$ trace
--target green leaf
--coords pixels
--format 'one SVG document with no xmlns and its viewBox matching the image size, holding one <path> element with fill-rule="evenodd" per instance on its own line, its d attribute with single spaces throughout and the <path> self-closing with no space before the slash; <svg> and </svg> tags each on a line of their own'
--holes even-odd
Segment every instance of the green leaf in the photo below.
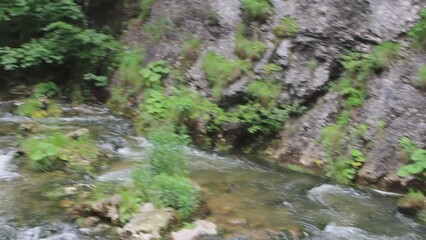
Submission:
<svg viewBox="0 0 426 240">
<path fill-rule="evenodd" d="M 422 149 L 417 149 L 412 153 L 411 157 L 411 160 L 416 161 L 422 161 L 426 162 L 426 150 Z"/>
</svg>

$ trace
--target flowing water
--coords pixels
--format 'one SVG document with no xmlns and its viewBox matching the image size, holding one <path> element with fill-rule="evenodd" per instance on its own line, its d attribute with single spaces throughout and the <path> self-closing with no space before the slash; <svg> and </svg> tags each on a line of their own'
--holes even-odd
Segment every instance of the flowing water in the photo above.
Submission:
<svg viewBox="0 0 426 240">
<path fill-rule="evenodd" d="M 371 190 L 362 190 L 336 185 L 314 176 L 275 168 L 258 159 L 250 159 L 234 156 L 224 157 L 188 149 L 191 176 L 203 189 L 203 198 L 211 211 L 208 220 L 215 222 L 226 236 L 239 236 L 230 239 L 267 239 L 268 233 L 275 233 L 285 229 L 303 229 L 306 235 L 305 239 L 337 240 L 344 239 L 378 240 L 393 239 L 426 239 L 426 227 L 398 213 L 395 206 L 396 197 Z M 59 171 L 47 173 L 34 173 L 16 165 L 17 140 L 15 133 L 19 125 L 30 120 L 12 114 L 14 107 L 12 102 L 0 102 L 0 240 L 7 239 L 27 240 L 32 239 L 115 239 L 107 236 L 100 237 L 92 235 L 84 229 L 78 229 L 69 219 L 57 202 L 49 201 L 46 195 L 47 190 L 72 185 L 79 181 Z M 144 153 L 149 144 L 145 139 L 133 135 L 128 121 L 111 115 L 108 110 L 100 106 L 82 106 L 78 108 L 63 106 L 64 114 L 62 118 L 41 120 L 45 124 L 55 124 L 67 129 L 72 129 L 82 127 L 87 128 L 96 136 L 98 145 L 117 159 L 95 181 L 122 180 L 129 181 L 131 161 L 147 158 Z"/>
</svg>

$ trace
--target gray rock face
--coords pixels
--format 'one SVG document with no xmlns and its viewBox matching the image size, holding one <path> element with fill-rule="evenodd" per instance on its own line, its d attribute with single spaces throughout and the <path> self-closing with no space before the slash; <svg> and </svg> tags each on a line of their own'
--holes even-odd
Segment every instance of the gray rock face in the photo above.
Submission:
<svg viewBox="0 0 426 240">
<path fill-rule="evenodd" d="M 166 230 L 174 219 L 174 214 L 173 209 L 169 208 L 161 209 L 156 209 L 151 203 L 147 203 L 141 207 L 140 213 L 136 215 L 121 229 L 119 229 L 119 233 L 122 240 L 144 240 L 159 239 L 161 238 L 160 233 L 161 231 Z"/>
<path fill-rule="evenodd" d="M 331 92 L 317 102 L 314 108 L 310 110 L 300 119 L 298 119 L 285 125 L 284 130 L 281 134 L 279 144 L 268 150 L 268 153 L 275 158 L 288 162 L 298 162 L 306 166 L 313 166 L 317 160 L 323 159 L 324 153 L 322 147 L 317 142 L 321 137 L 323 127 L 331 123 L 340 108 L 339 97 L 337 93 Z"/>
<path fill-rule="evenodd" d="M 404 60 L 391 64 L 389 71 L 376 75 L 367 81 L 367 99 L 364 105 L 357 109 L 351 124 L 355 127 L 360 124 L 365 124 L 370 127 L 365 139 L 374 142 L 374 147 L 362 149 L 369 158 L 358 173 L 358 181 L 390 187 L 407 184 L 411 178 L 401 179 L 395 173 L 404 163 L 398 153 L 399 140 L 406 135 L 424 149 L 426 142 L 426 105 L 425 92 L 416 86 L 418 67 L 426 61 L 426 55 L 421 53 L 414 54 L 401 34 L 406 33 L 418 18 L 418 9 L 426 7 L 426 3 L 414 0 L 405 1 L 401 0 L 341 1 L 327 0 L 323 1 L 287 1 L 276 6 L 288 5 L 287 14 L 295 18 L 300 28 L 300 33 L 292 42 L 292 57 L 283 81 L 287 88 L 282 94 L 282 99 L 287 101 L 304 102 L 315 97 L 326 84 L 340 75 L 339 64 L 341 54 L 348 50 L 365 52 L 371 50 L 374 45 L 386 40 L 398 41 L 404 47 L 402 55 Z M 315 161 L 323 159 L 324 153 L 318 141 L 321 137 L 322 127 L 334 123 L 336 115 L 340 108 L 339 99 L 335 93 L 330 92 L 321 99 L 302 117 L 285 126 L 278 145 L 268 150 L 274 157 L 282 161 L 313 165 Z M 316 70 L 310 72 L 307 62 L 313 59 L 318 62 Z M 382 131 L 378 125 L 386 123 L 386 127 Z M 277 57 L 281 56 L 276 52 Z"/>
<path fill-rule="evenodd" d="M 171 232 L 171 236 L 173 240 L 194 240 L 201 236 L 206 235 L 216 235 L 218 234 L 216 225 L 213 223 L 203 220 L 197 220 L 193 223 L 195 227 L 191 229 L 183 229 L 176 232 Z"/>
<path fill-rule="evenodd" d="M 289 63 L 289 59 L 290 57 L 292 44 L 290 40 L 288 39 L 282 41 L 276 51 L 276 54 L 278 58 L 278 61 L 282 66 L 287 67 Z"/>
<path fill-rule="evenodd" d="M 370 24 L 369 24 L 371 32 L 385 40 L 391 40 L 398 37 L 398 35 L 406 31 L 410 25 L 418 19 L 417 13 L 419 10 L 419 6 L 415 3 L 420 1 L 400 0 L 370 0 L 370 8 L 372 13 L 369 17 L 370 19 Z"/>
<path fill-rule="evenodd" d="M 422 55 L 417 55 L 393 65 L 388 72 L 371 80 L 368 87 L 368 99 L 360 110 L 359 120 L 370 127 L 369 137 L 375 140 L 375 146 L 368 154 L 369 158 L 359 173 L 359 177 L 368 182 L 389 186 L 401 181 L 401 179 L 395 175 L 395 172 L 404 164 L 399 153 L 399 140 L 403 137 L 408 137 L 416 143 L 419 147 L 426 148 L 426 96 L 425 92 L 415 87 L 417 76 L 417 70 L 421 63 L 426 61 L 426 56 Z M 381 134 L 378 126 L 380 121 L 387 123 L 385 128 Z"/>
</svg>

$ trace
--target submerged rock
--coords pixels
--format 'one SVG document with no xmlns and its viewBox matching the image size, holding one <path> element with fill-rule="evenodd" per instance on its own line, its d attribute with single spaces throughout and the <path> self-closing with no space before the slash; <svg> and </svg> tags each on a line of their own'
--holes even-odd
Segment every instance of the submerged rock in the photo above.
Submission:
<svg viewBox="0 0 426 240">
<path fill-rule="evenodd" d="M 118 229 L 119 234 L 121 239 L 126 240 L 143 240 L 160 239 L 161 237 L 160 233 L 163 231 L 168 229 L 171 224 L 174 220 L 174 210 L 171 208 L 160 209 L 156 209 L 151 203 L 145 203 L 141 208 L 140 213 L 131 218 L 129 222 L 122 228 Z"/>
<path fill-rule="evenodd" d="M 205 235 L 216 235 L 218 234 L 216 225 L 214 223 L 203 220 L 197 220 L 193 223 L 195 227 L 191 229 L 182 229 L 176 232 L 171 232 L 171 236 L 173 240 L 192 240 L 196 239 L 200 236 Z"/>
</svg>

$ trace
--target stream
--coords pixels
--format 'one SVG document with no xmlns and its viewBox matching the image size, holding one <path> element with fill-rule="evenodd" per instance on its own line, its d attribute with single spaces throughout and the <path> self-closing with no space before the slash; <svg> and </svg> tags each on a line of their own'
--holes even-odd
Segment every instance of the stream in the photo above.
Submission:
<svg viewBox="0 0 426 240">
<path fill-rule="evenodd" d="M 212 212 L 207 220 L 214 222 L 227 239 L 267 239 L 268 233 L 279 232 L 284 229 L 303 229 L 306 239 L 330 240 L 351 239 L 361 240 L 412 239 L 426 239 L 426 227 L 412 219 L 398 213 L 395 205 L 397 198 L 393 195 L 368 189 L 364 190 L 336 185 L 316 176 L 280 169 L 269 164 L 265 160 L 238 156 L 220 156 L 188 148 L 189 163 L 191 171 L 191 178 L 203 188 L 203 197 Z M 44 239 L 54 240 L 65 239 L 115 239 L 108 236 L 93 235 L 85 229 L 80 229 L 71 222 L 63 208 L 56 202 L 49 201 L 44 193 L 49 189 L 69 186 L 76 183 L 76 179 L 70 179 L 67 174 L 59 171 L 44 173 L 32 172 L 15 164 L 14 158 L 17 147 L 16 131 L 19 125 L 28 121 L 28 118 L 13 115 L 14 106 L 12 101 L 0 102 L 0 240 L 16 239 L 21 240 Z M 63 104 L 63 118 L 41 119 L 42 123 L 47 125 L 54 124 L 66 129 L 88 128 L 97 139 L 99 146 L 113 156 L 115 160 L 94 181 L 129 180 L 132 161 L 146 158 L 145 151 L 149 144 L 145 139 L 134 135 L 130 124 L 127 120 L 111 115 L 107 109 L 101 106 L 91 106 L 85 105 L 75 108 Z M 93 182 L 92 179 L 84 179 L 85 182 Z"/>
</svg>

